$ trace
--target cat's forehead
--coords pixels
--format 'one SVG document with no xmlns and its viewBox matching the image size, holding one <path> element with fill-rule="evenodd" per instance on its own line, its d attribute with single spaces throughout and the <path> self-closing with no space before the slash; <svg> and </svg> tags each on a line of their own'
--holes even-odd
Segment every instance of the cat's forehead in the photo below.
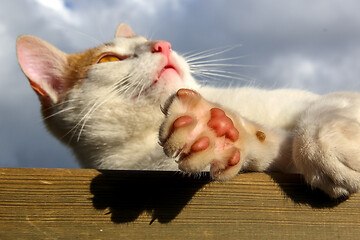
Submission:
<svg viewBox="0 0 360 240">
<path fill-rule="evenodd" d="M 136 37 L 128 38 L 116 38 L 112 41 L 104 45 L 102 49 L 104 51 L 112 51 L 125 52 L 132 51 L 139 46 L 146 44 L 147 44 L 148 40 L 145 38 L 141 36 L 134 36 Z"/>
</svg>

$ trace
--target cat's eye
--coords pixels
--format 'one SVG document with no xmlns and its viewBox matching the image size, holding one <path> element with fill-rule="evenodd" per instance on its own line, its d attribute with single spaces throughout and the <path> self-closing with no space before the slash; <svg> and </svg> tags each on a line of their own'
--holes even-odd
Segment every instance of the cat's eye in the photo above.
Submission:
<svg viewBox="0 0 360 240">
<path fill-rule="evenodd" d="M 97 63 L 102 63 L 111 62 L 120 61 L 125 59 L 129 57 L 127 56 L 120 56 L 112 54 L 102 54 L 104 55 L 100 56 L 99 61 L 98 59 Z"/>
</svg>

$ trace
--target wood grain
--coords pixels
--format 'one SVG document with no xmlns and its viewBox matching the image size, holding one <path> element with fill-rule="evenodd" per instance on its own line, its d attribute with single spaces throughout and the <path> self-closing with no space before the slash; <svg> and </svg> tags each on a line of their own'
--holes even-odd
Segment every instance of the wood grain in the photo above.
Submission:
<svg viewBox="0 0 360 240">
<path fill-rule="evenodd" d="M 335 201 L 328 198 L 319 191 L 313 191 L 303 184 L 301 177 L 297 175 L 250 173 L 241 174 L 232 181 L 224 183 L 210 182 L 207 174 L 200 178 L 190 178 L 174 172 L 122 171 L 103 171 L 80 169 L 38 169 L 0 168 L 0 239 L 190 239 L 360 239 L 360 195 L 356 194 L 347 199 Z"/>
</svg>

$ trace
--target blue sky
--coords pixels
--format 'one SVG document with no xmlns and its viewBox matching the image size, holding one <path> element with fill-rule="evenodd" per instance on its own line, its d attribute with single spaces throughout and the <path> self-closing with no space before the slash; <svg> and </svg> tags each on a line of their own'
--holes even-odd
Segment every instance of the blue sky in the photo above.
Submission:
<svg viewBox="0 0 360 240">
<path fill-rule="evenodd" d="M 290 1 L 284 0 L 246 0 L 242 1 L 234 0 L 221 1 L 213 0 L 120 0 L 99 1 L 91 0 L 64 0 L 14 0 L 1 2 L 0 11 L 0 43 L 2 47 L 0 54 L 0 140 L 0 167 L 45 167 L 74 168 L 78 167 L 72 154 L 46 131 L 41 120 L 39 103 L 17 64 L 15 46 L 17 36 L 21 34 L 31 34 L 40 37 L 66 52 L 70 53 L 80 51 L 112 39 L 117 25 L 122 22 L 128 23 L 137 34 L 156 39 L 164 39 L 171 42 L 173 49 L 181 53 L 194 50 L 198 51 L 227 46 L 239 46 L 227 53 L 225 57 L 244 56 L 231 63 L 251 65 L 254 67 L 232 68 L 231 71 L 249 76 L 246 81 L 232 81 L 238 85 L 250 84 L 265 88 L 277 88 L 284 87 L 305 89 L 319 93 L 344 90 L 360 90 L 360 13 L 360 2 L 353 0 L 294 0 Z"/>
</svg>

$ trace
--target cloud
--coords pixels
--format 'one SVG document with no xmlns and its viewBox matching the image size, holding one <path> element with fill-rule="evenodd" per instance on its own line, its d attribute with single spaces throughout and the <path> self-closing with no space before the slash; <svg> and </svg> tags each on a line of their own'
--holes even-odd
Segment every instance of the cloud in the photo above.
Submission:
<svg viewBox="0 0 360 240">
<path fill-rule="evenodd" d="M 43 14 L 47 19 L 55 16 L 60 18 L 65 22 L 68 24 L 73 24 L 71 25 L 79 26 L 81 22 L 81 20 L 77 15 L 76 17 L 76 13 L 72 12 L 70 7 L 65 1 L 61 0 L 54 0 L 50 1 L 46 0 L 36 0 L 34 1 L 40 5 L 38 7 L 40 12 L 41 10 Z"/>
<path fill-rule="evenodd" d="M 326 93 L 339 90 L 344 91 L 360 90 L 360 83 L 359 79 L 360 73 L 360 49 L 353 49 L 347 54 L 341 55 L 337 54 L 325 55 L 328 57 L 318 57 L 309 55 L 291 54 L 283 54 L 272 59 L 268 67 L 262 73 L 262 79 L 271 82 L 276 86 L 280 86 L 296 88 L 307 90 L 311 90 L 320 93 Z"/>
<path fill-rule="evenodd" d="M 117 1 L 57 0 L 53 1 L 35 0 L 15 0 L 4 2 L 0 10 L 0 44 L 3 48 L 0 52 L 0 115 L 0 166 L 69 167 L 76 167 L 70 152 L 47 133 L 41 122 L 38 101 L 17 65 L 15 47 L 16 37 L 21 34 L 30 34 L 39 36 L 62 50 L 70 53 L 80 51 L 111 39 L 119 22 L 127 22 L 138 33 L 154 39 L 165 39 L 171 42 L 174 49 L 184 53 L 193 50 L 204 50 L 227 46 L 243 44 L 220 57 L 245 56 L 239 59 L 230 63 L 254 65 L 258 67 L 228 68 L 232 72 L 248 75 L 250 80 L 256 79 L 255 85 L 268 88 L 281 87 L 293 87 L 322 93 L 341 90 L 360 90 L 359 80 L 360 72 L 360 16 L 358 12 L 360 4 L 357 0 L 342 1 L 334 0 L 305 1 L 299 0 L 287 1 L 283 0 L 235 1 L 201 0 L 197 1 L 185 0 L 122 0 Z M 237 84 L 247 84 L 242 81 Z"/>
<path fill-rule="evenodd" d="M 70 11 L 69 10 L 66 6 L 64 1 L 60 0 L 54 0 L 50 1 L 44 0 L 36 0 L 37 3 L 42 6 L 47 10 L 51 10 L 50 11 L 51 14 L 55 14 L 61 17 L 66 21 L 70 21 L 71 19 L 70 15 L 71 15 Z"/>
</svg>

